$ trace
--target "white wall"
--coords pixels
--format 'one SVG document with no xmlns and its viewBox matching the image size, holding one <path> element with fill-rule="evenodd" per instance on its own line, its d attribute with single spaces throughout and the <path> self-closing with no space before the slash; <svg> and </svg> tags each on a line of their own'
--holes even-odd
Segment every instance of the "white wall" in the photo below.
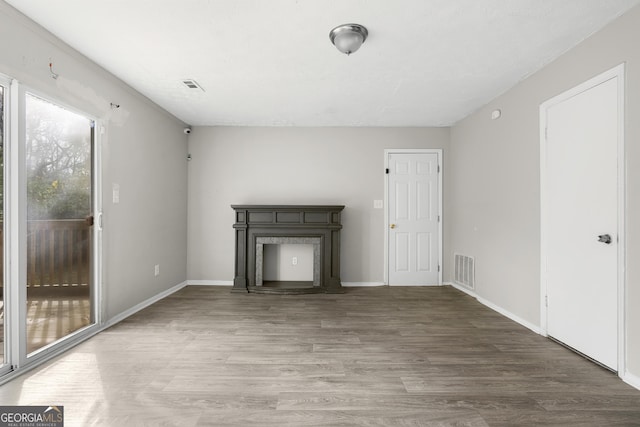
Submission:
<svg viewBox="0 0 640 427">
<path fill-rule="evenodd" d="M 182 131 L 184 124 L 16 11 L 0 0 L 0 72 L 17 79 L 25 86 L 94 116 L 102 120 L 106 131 L 102 138 L 104 198 L 104 284 L 105 314 L 108 319 L 186 280 L 186 210 L 187 202 L 186 137 Z M 113 204 L 111 200 L 111 187 L 114 182 L 120 184 L 120 204 Z M 55 80 L 51 77 L 48 64 L 51 58 L 59 78 Z M 161 276 L 154 277 L 154 264 L 161 264 Z M 110 107 L 111 101 L 122 106 L 115 110 Z"/>
<path fill-rule="evenodd" d="M 384 148 L 440 148 L 448 150 L 449 128 L 268 128 L 196 127 L 189 137 L 189 150 L 193 158 L 189 163 L 189 210 L 188 276 L 190 280 L 209 280 L 232 281 L 234 276 L 234 216 L 230 204 L 322 204 L 345 205 L 341 241 L 341 278 L 343 282 L 383 283 L 384 210 L 372 208 L 374 199 L 384 199 Z M 445 221 L 447 187 L 445 174 Z"/>
<path fill-rule="evenodd" d="M 640 119 L 640 48 L 640 8 L 637 7 L 583 43 L 452 128 L 451 137 L 450 161 L 454 166 L 449 175 L 450 240 L 449 255 L 456 251 L 476 257 L 477 293 L 482 297 L 533 324 L 539 325 L 540 248 L 539 121 L 538 107 L 542 102 L 595 76 L 623 62 L 627 64 L 626 122 L 627 192 L 627 355 L 628 371 L 640 379 L 640 310 L 634 309 L 640 306 L 640 255 Z M 490 121 L 491 110 L 502 109 L 502 119 Z"/>
</svg>

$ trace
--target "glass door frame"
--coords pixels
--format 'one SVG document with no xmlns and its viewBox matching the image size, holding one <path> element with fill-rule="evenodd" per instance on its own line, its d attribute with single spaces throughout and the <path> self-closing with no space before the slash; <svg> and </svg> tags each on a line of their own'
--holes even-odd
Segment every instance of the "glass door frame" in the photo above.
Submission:
<svg viewBox="0 0 640 427">
<path fill-rule="evenodd" d="M 3 93 L 3 119 L 4 129 L 2 129 L 3 135 L 3 167 L 1 173 L 3 173 L 3 189 L 2 193 L 3 201 L 3 221 L 2 225 L 3 229 L 3 259 L 0 260 L 3 264 L 3 311 L 4 315 L 3 328 L 3 360 L 0 361 L 0 377 L 8 373 L 12 370 L 12 362 L 14 359 L 12 351 L 13 347 L 12 317 L 11 302 L 12 293 L 11 280 L 11 252 L 10 248 L 11 242 L 11 229 L 10 214 L 8 213 L 10 188 L 11 152 L 10 142 L 12 139 L 11 130 L 12 132 L 12 80 L 7 76 L 0 74 L 0 84 L 4 88 Z"/>
<path fill-rule="evenodd" d="M 0 369 L 0 384 L 6 369 L 18 373 L 35 366 L 66 350 L 98 332 L 103 322 L 102 285 L 102 193 L 101 136 L 103 127 L 98 118 L 45 94 L 20 84 L 15 80 L 11 80 L 9 119 L 10 137 L 5 139 L 5 228 L 5 243 L 9 243 L 5 248 L 5 322 L 9 322 L 5 337 L 8 352 L 4 360 L 8 363 Z M 91 205 L 94 218 L 94 225 L 91 229 L 92 237 L 92 267 L 91 274 L 92 286 L 90 300 L 92 322 L 87 326 L 41 348 L 31 354 L 27 354 L 27 327 L 26 322 L 27 284 L 27 189 L 25 140 L 26 136 L 26 97 L 27 93 L 82 116 L 93 122 L 92 169 L 92 196 Z"/>
</svg>

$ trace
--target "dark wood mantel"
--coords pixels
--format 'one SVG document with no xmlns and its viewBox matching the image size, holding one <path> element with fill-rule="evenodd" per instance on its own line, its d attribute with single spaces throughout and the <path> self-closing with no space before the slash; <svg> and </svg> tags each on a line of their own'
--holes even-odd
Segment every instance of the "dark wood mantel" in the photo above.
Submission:
<svg viewBox="0 0 640 427">
<path fill-rule="evenodd" d="M 341 215 L 344 206 L 329 205 L 231 205 L 235 212 L 235 276 L 232 292 L 307 293 L 317 292 L 334 293 L 342 292 L 340 276 L 340 245 Z M 256 250 L 258 238 L 288 238 L 312 238 L 319 239 L 320 244 L 319 281 L 318 286 L 296 288 L 295 284 L 272 288 L 256 286 Z"/>
</svg>

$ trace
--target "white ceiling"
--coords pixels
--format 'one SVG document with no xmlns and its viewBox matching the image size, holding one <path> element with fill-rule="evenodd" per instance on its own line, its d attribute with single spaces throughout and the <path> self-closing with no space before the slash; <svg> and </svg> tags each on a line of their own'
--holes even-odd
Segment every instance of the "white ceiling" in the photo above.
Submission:
<svg viewBox="0 0 640 427">
<path fill-rule="evenodd" d="M 186 123 L 197 125 L 290 126 L 449 126 L 476 110 L 581 41 L 635 5 L 640 4 L 638 0 L 86 0 L 4 0 Z M 370 36 L 360 50 L 349 57 L 338 52 L 327 37 L 333 26 L 352 22 L 367 26 Z M 206 91 L 187 89 L 181 80 L 194 78 Z"/>
</svg>

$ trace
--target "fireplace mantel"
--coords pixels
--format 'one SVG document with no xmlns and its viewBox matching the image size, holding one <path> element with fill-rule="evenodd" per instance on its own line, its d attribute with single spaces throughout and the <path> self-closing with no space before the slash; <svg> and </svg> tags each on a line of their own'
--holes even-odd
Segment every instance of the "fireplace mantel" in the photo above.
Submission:
<svg viewBox="0 0 640 427">
<path fill-rule="evenodd" d="M 314 292 L 337 293 L 342 292 L 340 276 L 340 245 L 341 215 L 344 206 L 329 205 L 231 205 L 235 212 L 235 276 L 232 292 L 293 293 L 310 293 Z M 257 286 L 256 269 L 257 253 L 261 255 L 263 242 L 270 242 L 269 238 L 281 239 L 286 238 L 309 238 L 319 242 L 319 263 L 313 267 L 320 270 L 314 272 L 314 282 L 317 286 L 296 288 L 295 286 L 271 287 Z M 258 274 L 260 283 L 262 274 Z"/>
</svg>

